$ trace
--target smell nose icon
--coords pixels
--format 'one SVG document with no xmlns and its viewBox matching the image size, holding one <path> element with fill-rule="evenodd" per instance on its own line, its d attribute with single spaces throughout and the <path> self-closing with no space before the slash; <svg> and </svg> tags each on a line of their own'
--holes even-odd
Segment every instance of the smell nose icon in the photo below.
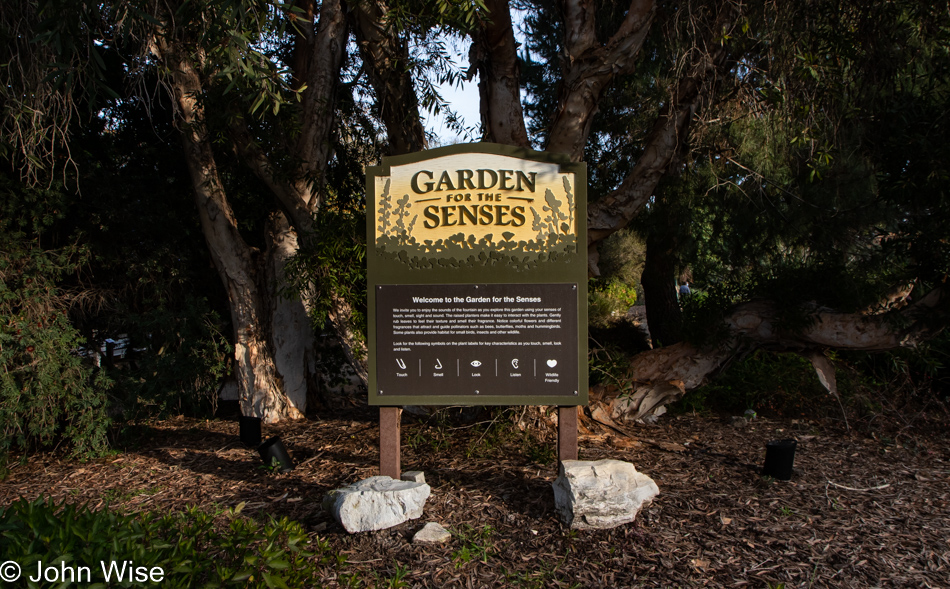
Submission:
<svg viewBox="0 0 950 589">
<path fill-rule="evenodd" d="M 400 369 L 404 370 L 406 369 L 406 365 L 404 361 L 401 359 L 397 359 L 397 364 Z"/>
<path fill-rule="evenodd" d="M 440 370 L 438 369 L 442 369 L 442 365 L 440 360 L 438 358 L 435 365 L 435 369 Z"/>
</svg>

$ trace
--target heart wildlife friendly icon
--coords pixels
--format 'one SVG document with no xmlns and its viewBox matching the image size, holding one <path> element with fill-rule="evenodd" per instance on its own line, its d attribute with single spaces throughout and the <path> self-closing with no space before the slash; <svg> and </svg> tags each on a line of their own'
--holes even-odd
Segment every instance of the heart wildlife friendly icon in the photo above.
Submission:
<svg viewBox="0 0 950 589">
<path fill-rule="evenodd" d="M 554 368 L 557 364 L 558 363 L 557 360 L 553 359 L 549 359 L 548 361 L 547 359 L 547 365 L 552 368 Z"/>
</svg>

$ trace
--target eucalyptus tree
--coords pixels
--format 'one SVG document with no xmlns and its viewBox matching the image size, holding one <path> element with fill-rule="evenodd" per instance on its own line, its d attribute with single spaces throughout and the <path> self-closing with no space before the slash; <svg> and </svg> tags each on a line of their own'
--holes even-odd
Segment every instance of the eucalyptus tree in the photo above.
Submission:
<svg viewBox="0 0 950 589">
<path fill-rule="evenodd" d="M 339 177 L 353 174 L 352 157 L 372 164 L 380 154 L 425 148 L 413 76 L 422 67 L 408 51 L 410 38 L 433 38 L 432 27 L 472 24 L 481 4 L 464 2 L 401 3 L 394 8 L 373 1 L 301 0 L 285 3 L 265 0 L 75 3 L 64 0 L 19 0 L 5 14 L 14 42 L 6 80 L 4 127 L 15 140 L 9 146 L 21 152 L 24 174 L 36 178 L 36 170 L 56 164 L 55 148 L 69 147 L 64 117 L 77 114 L 79 105 L 98 92 L 150 102 L 157 91 L 169 94 L 205 240 L 229 301 L 236 371 L 243 411 L 270 420 L 301 417 L 315 367 L 314 334 L 307 311 L 323 310 L 359 375 L 365 379 L 361 335 L 351 318 L 354 290 L 301 283 L 302 296 L 287 298 L 286 263 L 305 245 L 323 239 L 327 202 L 359 202 L 352 180 Z M 252 172 L 271 209 L 264 248 L 253 246 L 229 194 L 236 162 Z M 122 56 L 117 78 L 106 80 L 103 54 Z M 376 132 L 374 117 L 389 123 L 385 137 Z M 397 91 L 404 101 L 396 105 L 380 97 Z M 141 72 L 155 73 L 160 85 L 149 86 Z M 394 120 L 394 113 L 410 107 L 412 116 Z M 357 97 L 361 90 L 369 97 L 369 107 Z M 316 292 L 330 300 L 313 300 Z"/>
</svg>

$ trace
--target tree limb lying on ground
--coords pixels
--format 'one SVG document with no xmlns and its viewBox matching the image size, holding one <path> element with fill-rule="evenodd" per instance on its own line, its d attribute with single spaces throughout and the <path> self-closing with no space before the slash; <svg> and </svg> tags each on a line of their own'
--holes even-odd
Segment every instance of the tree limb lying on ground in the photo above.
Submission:
<svg viewBox="0 0 950 589">
<path fill-rule="evenodd" d="M 806 325 L 799 329 L 783 328 L 781 309 L 773 301 L 754 301 L 738 305 L 722 322 L 729 335 L 714 344 L 702 347 L 684 342 L 643 352 L 632 358 L 629 369 L 633 390 L 629 395 L 619 395 L 603 400 L 610 405 L 612 417 L 628 420 L 642 419 L 681 397 L 688 391 L 698 388 L 732 361 L 757 349 L 798 353 L 811 361 L 823 385 L 832 393 L 837 393 L 833 372 L 822 352 L 827 349 L 866 351 L 882 351 L 915 346 L 943 330 L 948 304 L 945 284 L 932 290 L 916 302 L 901 309 L 876 314 L 835 312 L 827 309 L 814 309 L 808 312 Z"/>
</svg>

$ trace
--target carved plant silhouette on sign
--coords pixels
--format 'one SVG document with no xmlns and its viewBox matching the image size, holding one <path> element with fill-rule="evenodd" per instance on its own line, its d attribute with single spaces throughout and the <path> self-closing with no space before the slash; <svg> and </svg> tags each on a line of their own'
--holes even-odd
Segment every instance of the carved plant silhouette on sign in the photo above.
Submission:
<svg viewBox="0 0 950 589">
<path fill-rule="evenodd" d="M 534 240 L 515 240 L 516 232 L 487 233 L 479 237 L 474 234 L 461 232 L 437 239 L 416 239 L 418 214 L 413 214 L 410 196 L 406 194 L 394 201 L 390 191 L 390 180 L 386 181 L 383 190 L 378 199 L 376 249 L 382 257 L 413 269 L 449 268 L 509 266 L 519 271 L 535 268 L 539 262 L 568 262 L 578 251 L 575 227 L 576 207 L 573 188 L 567 175 L 563 177 L 563 194 L 556 194 L 550 188 L 546 189 L 539 213 L 533 199 L 529 208 L 532 218 L 532 231 L 536 232 Z"/>
</svg>

